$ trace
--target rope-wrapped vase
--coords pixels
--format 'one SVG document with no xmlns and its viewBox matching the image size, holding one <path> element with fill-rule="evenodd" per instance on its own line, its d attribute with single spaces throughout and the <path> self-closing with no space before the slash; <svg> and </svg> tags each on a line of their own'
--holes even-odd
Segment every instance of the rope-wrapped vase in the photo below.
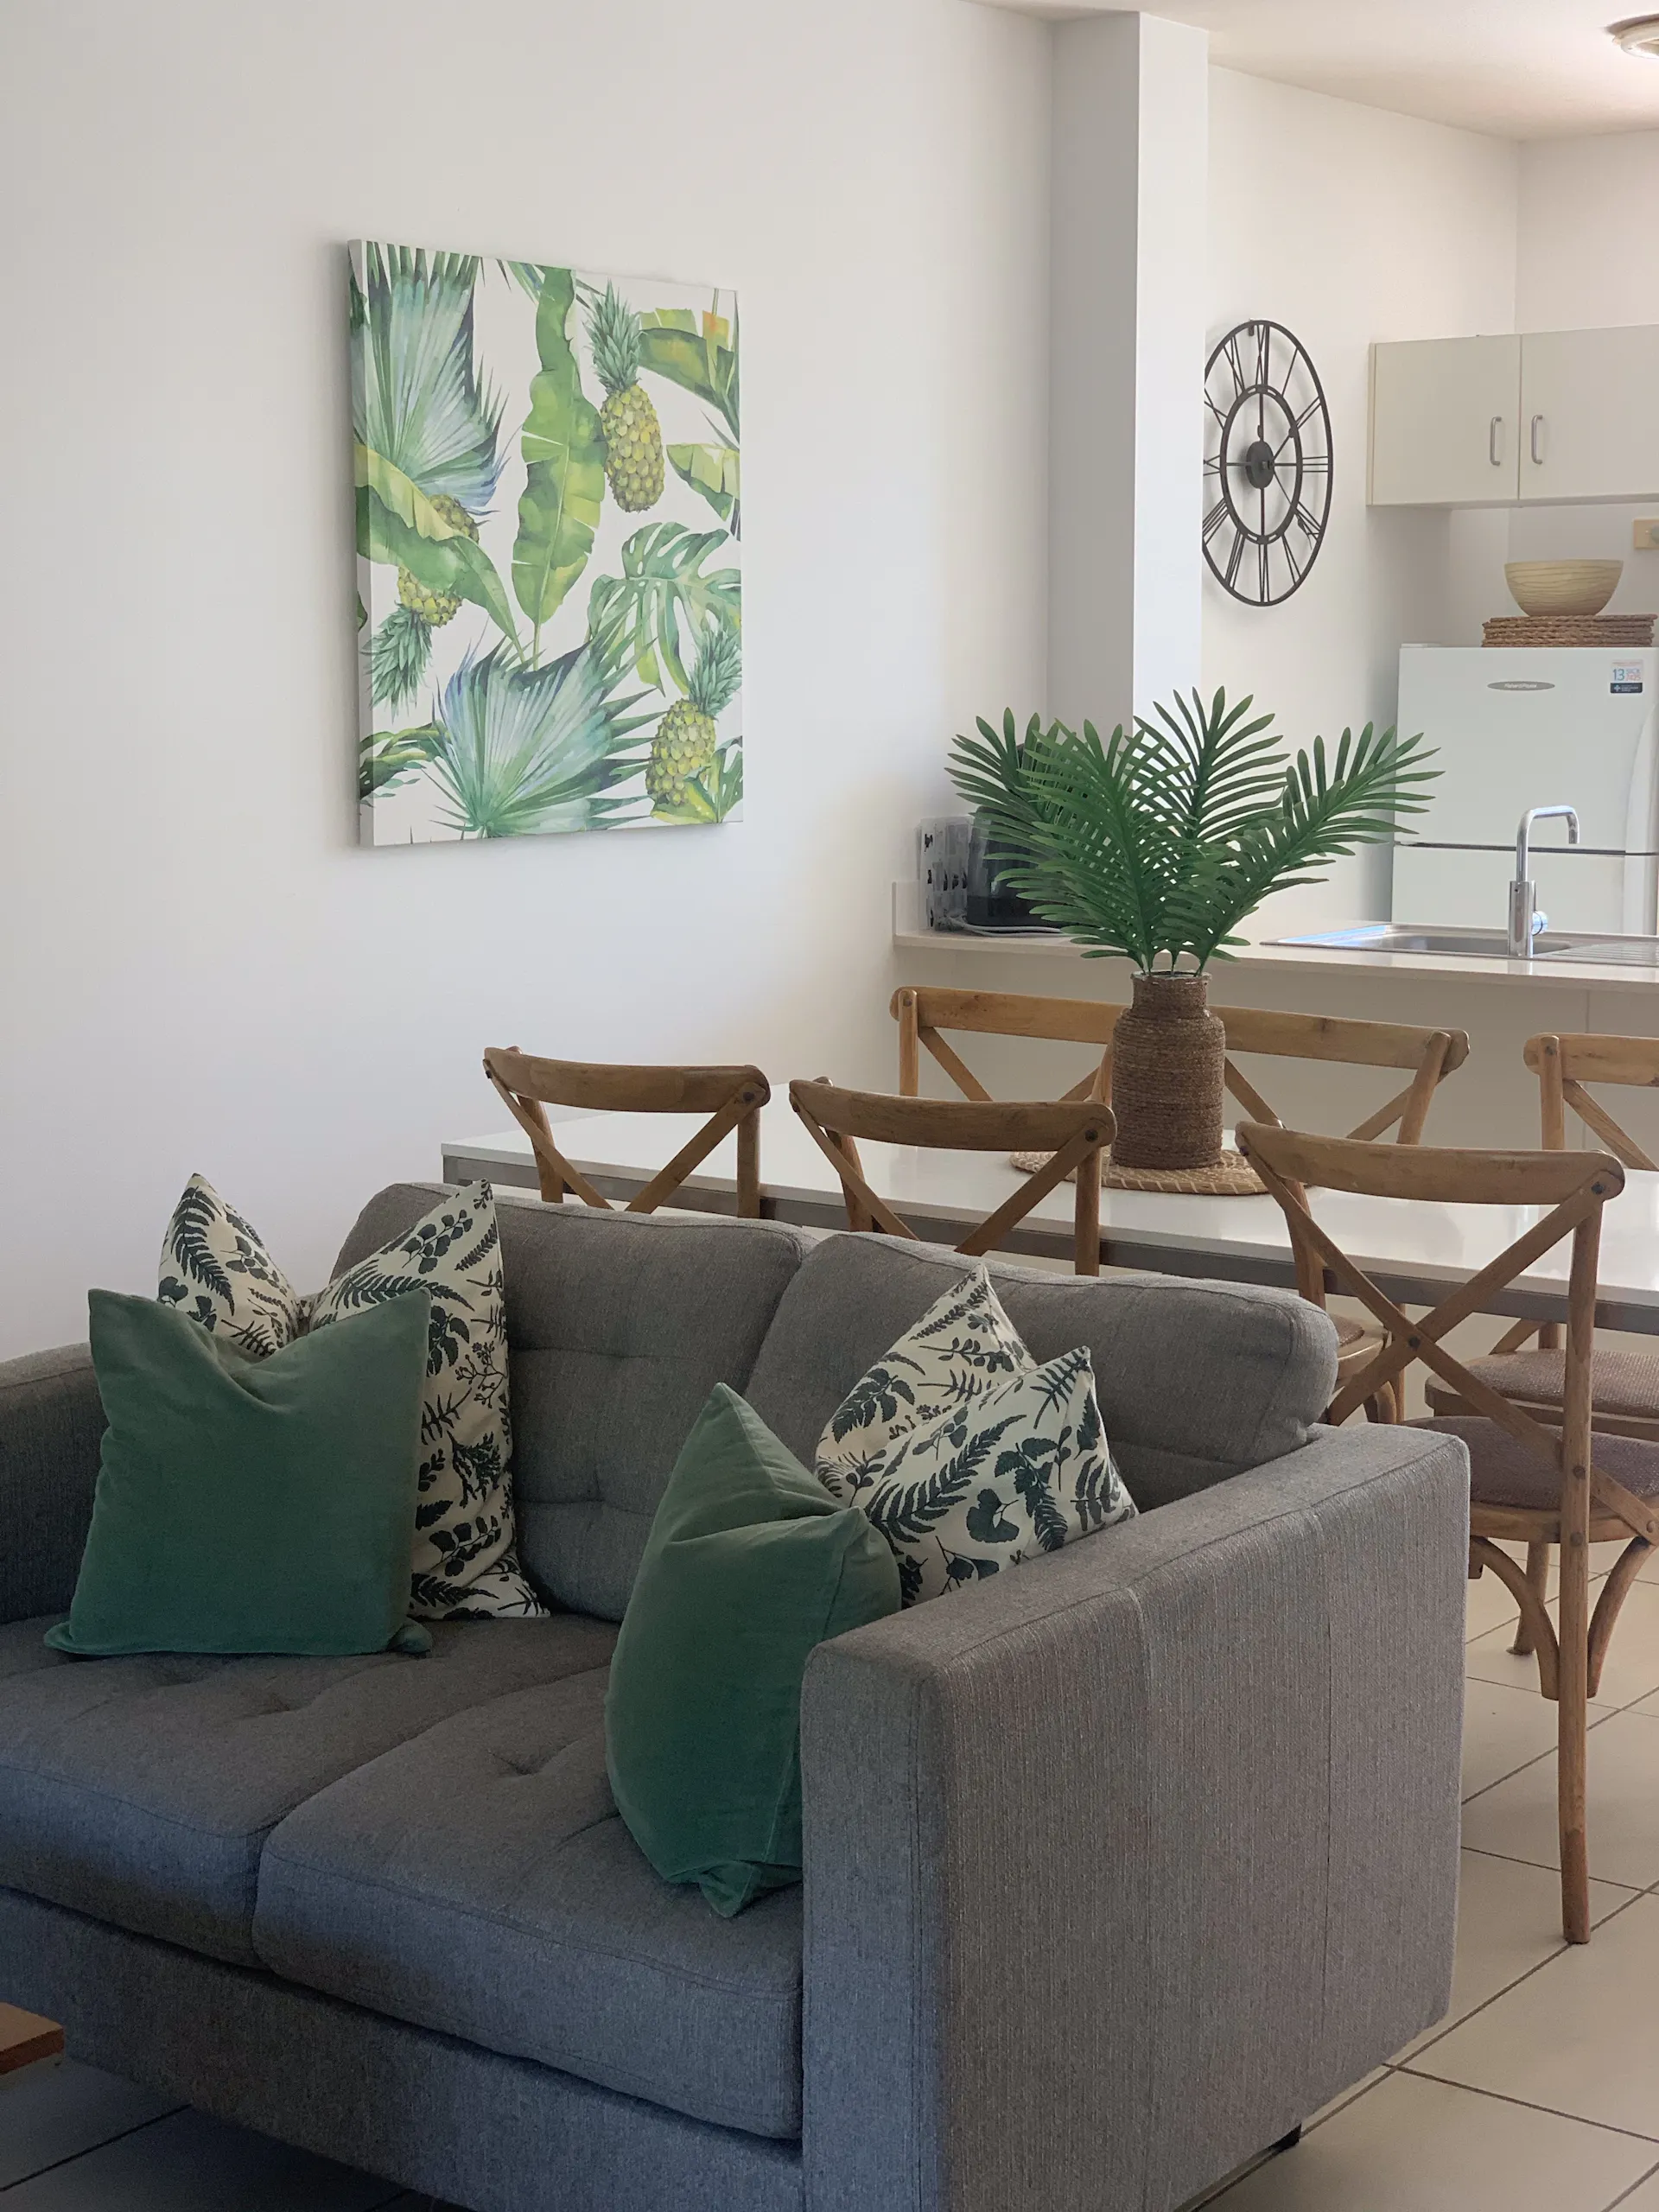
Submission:
<svg viewBox="0 0 1659 2212">
<path fill-rule="evenodd" d="M 1114 1166 L 1133 1169 L 1207 1170 L 1219 1166 L 1222 1156 L 1225 1034 L 1223 1023 L 1207 1007 L 1207 977 L 1202 974 L 1158 972 L 1135 975 L 1132 1005 L 1119 1017 L 1113 1036 L 1112 1106 L 1117 1127 L 1109 1157 Z"/>
</svg>

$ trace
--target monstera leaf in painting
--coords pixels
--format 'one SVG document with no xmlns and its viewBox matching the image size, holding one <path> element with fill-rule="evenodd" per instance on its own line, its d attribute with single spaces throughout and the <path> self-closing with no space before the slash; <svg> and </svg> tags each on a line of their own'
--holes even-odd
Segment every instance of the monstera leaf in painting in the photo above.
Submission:
<svg viewBox="0 0 1659 2212">
<path fill-rule="evenodd" d="M 589 636 L 609 656 L 631 658 L 634 671 L 643 682 L 665 692 L 671 681 L 683 695 L 690 690 L 684 653 L 711 619 L 734 632 L 741 626 L 741 576 L 734 567 L 709 571 L 703 564 L 728 539 L 726 531 L 692 532 L 676 523 L 661 523 L 635 532 L 622 546 L 623 576 L 596 578 L 589 597 Z"/>
</svg>

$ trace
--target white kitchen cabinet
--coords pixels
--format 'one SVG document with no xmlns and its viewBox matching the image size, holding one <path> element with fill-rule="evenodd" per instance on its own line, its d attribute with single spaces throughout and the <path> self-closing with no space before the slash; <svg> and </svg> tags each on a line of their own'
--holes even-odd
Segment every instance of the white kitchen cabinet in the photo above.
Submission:
<svg viewBox="0 0 1659 2212">
<path fill-rule="evenodd" d="M 1376 505 L 1505 503 L 1518 494 L 1518 430 L 1521 400 L 1521 339 L 1512 335 L 1381 344 L 1373 347 L 1370 503 Z"/>
<path fill-rule="evenodd" d="M 1589 500 L 1659 495 L 1659 326 L 1636 326 L 1607 329 L 1529 334 L 1522 338 L 1522 432 L 1519 496 L 1527 500 Z"/>
<path fill-rule="evenodd" d="M 1370 501 L 1374 505 L 1455 506 L 1659 497 L 1659 326 L 1377 344 L 1372 348 Z"/>
</svg>

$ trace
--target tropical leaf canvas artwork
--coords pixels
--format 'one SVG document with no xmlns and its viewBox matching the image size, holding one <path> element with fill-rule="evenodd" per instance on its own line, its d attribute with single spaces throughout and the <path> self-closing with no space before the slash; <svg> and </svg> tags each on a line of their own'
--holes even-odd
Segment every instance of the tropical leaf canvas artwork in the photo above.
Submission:
<svg viewBox="0 0 1659 2212">
<path fill-rule="evenodd" d="M 579 830 L 721 823 L 740 815 L 743 791 L 739 321 L 732 291 L 364 240 L 351 246 L 350 303 L 360 704 L 359 779 L 363 842 L 402 844 Z"/>
</svg>

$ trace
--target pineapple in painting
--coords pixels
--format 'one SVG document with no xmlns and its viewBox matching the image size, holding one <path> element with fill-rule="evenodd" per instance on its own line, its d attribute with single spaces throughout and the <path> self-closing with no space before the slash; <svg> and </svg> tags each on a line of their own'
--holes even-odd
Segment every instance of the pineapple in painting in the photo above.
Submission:
<svg viewBox="0 0 1659 2212">
<path fill-rule="evenodd" d="M 741 814 L 743 784 L 739 338 L 735 297 L 716 288 L 591 275 L 568 268 L 363 241 L 351 248 L 350 308 L 361 703 L 359 779 L 363 842 L 385 844 L 722 823 Z"/>
<path fill-rule="evenodd" d="M 442 626 L 454 619 L 462 603 L 459 596 L 425 587 L 409 569 L 400 564 L 397 572 L 398 602 L 429 628 Z M 455 499 L 442 493 L 433 499 L 432 506 L 441 520 L 446 521 L 476 543 L 480 537 L 478 524 Z"/>
<path fill-rule="evenodd" d="M 645 786 L 658 812 L 672 816 L 685 809 L 694 784 L 709 798 L 710 777 L 719 763 L 717 720 L 738 689 L 741 679 L 741 652 L 734 632 L 716 624 L 705 634 L 692 671 L 686 696 L 677 701 L 658 723 L 645 772 Z"/>
<path fill-rule="evenodd" d="M 608 394 L 601 410 L 600 423 L 606 450 L 606 475 L 614 500 L 626 512 L 644 512 L 656 504 L 665 486 L 663 445 L 657 410 L 639 381 L 641 334 L 639 317 L 623 304 L 609 283 L 588 327 L 594 367 Z"/>
</svg>

